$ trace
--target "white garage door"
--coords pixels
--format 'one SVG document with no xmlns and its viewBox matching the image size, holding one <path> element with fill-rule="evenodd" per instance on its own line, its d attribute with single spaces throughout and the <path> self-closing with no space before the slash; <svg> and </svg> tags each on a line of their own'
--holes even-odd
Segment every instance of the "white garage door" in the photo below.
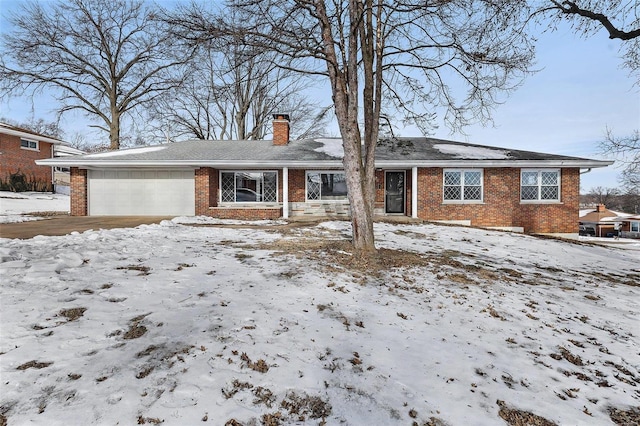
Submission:
<svg viewBox="0 0 640 426">
<path fill-rule="evenodd" d="M 129 215 L 134 216 L 139 215 L 162 216 L 195 215 L 195 207 L 194 170 L 130 170 L 121 169 L 117 170 L 88 170 L 88 209 L 89 215 L 107 215 L 122 216 Z"/>
</svg>

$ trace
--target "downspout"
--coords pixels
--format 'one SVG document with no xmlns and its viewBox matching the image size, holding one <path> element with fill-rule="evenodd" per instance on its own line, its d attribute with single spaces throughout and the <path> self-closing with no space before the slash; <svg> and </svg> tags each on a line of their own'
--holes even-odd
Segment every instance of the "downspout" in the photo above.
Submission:
<svg viewBox="0 0 640 426">
<path fill-rule="evenodd" d="M 418 203 L 418 167 L 412 167 L 411 173 L 412 171 L 411 191 L 412 195 L 411 204 L 411 212 L 412 218 L 418 219 L 418 213 L 417 209 Z"/>
<path fill-rule="evenodd" d="M 53 166 L 51 166 L 51 173 L 52 191 L 55 195 L 56 190 L 55 183 L 55 167 Z M 50 150 L 51 148 L 51 153 L 50 158 L 54 159 L 54 144 L 51 144 Z"/>
<path fill-rule="evenodd" d="M 581 176 L 583 174 L 584 174 L 588 173 L 592 171 L 592 168 L 589 168 L 585 171 L 580 171 Z"/>
<path fill-rule="evenodd" d="M 283 192 L 282 196 L 283 212 L 283 218 L 288 220 L 289 216 L 289 209 L 288 186 L 288 167 L 283 167 L 282 177 L 283 181 Z"/>
</svg>

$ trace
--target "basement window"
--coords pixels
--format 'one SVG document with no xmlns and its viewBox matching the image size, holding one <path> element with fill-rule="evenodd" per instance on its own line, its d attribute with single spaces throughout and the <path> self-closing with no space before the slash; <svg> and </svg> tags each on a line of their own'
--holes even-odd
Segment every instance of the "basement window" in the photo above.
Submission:
<svg viewBox="0 0 640 426">
<path fill-rule="evenodd" d="M 20 145 L 22 149 L 37 150 L 39 149 L 39 145 L 38 141 L 34 141 L 25 139 L 21 139 L 20 144 L 22 145 Z"/>
</svg>

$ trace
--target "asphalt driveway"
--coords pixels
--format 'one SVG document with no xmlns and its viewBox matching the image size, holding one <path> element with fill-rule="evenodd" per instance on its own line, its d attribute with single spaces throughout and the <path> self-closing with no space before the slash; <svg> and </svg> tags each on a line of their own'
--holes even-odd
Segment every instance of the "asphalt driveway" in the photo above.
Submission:
<svg viewBox="0 0 640 426">
<path fill-rule="evenodd" d="M 146 216 L 77 216 L 59 215 L 42 220 L 14 223 L 0 224 L 0 238 L 9 238 L 28 239 L 38 235 L 50 236 L 65 235 L 69 234 L 75 231 L 82 232 L 89 230 L 124 228 L 130 228 L 145 224 L 159 223 L 163 220 L 169 220 L 174 217 Z"/>
</svg>

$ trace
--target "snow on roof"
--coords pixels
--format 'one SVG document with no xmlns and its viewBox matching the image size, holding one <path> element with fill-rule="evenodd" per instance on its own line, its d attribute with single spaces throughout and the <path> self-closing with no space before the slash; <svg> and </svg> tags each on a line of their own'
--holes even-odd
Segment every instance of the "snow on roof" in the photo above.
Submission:
<svg viewBox="0 0 640 426">
<path fill-rule="evenodd" d="M 583 209 L 579 210 L 579 217 L 583 218 L 589 215 L 594 216 L 590 219 L 601 221 L 620 221 L 628 217 L 632 216 L 632 214 L 616 211 L 606 209 L 606 210 L 600 213 L 602 216 L 597 215 L 597 209 L 593 208 L 588 209 Z M 603 216 L 606 214 L 608 216 Z"/>
<path fill-rule="evenodd" d="M 510 158 L 509 151 L 507 150 L 495 149 L 488 147 L 469 146 L 449 144 L 434 144 L 433 148 L 444 154 L 449 154 L 454 155 L 460 158 L 471 159 L 506 159 Z"/>
<path fill-rule="evenodd" d="M 166 149 L 166 146 L 152 146 L 148 147 L 136 148 L 131 149 L 117 150 L 95 154 L 86 155 L 85 158 L 99 158 L 121 156 L 133 154 L 140 154 L 163 150 Z"/>
<path fill-rule="evenodd" d="M 344 152 L 342 139 L 316 139 L 316 141 L 323 144 L 321 147 L 314 149 L 314 151 L 326 154 L 332 157 L 339 158 L 344 158 Z"/>
</svg>

